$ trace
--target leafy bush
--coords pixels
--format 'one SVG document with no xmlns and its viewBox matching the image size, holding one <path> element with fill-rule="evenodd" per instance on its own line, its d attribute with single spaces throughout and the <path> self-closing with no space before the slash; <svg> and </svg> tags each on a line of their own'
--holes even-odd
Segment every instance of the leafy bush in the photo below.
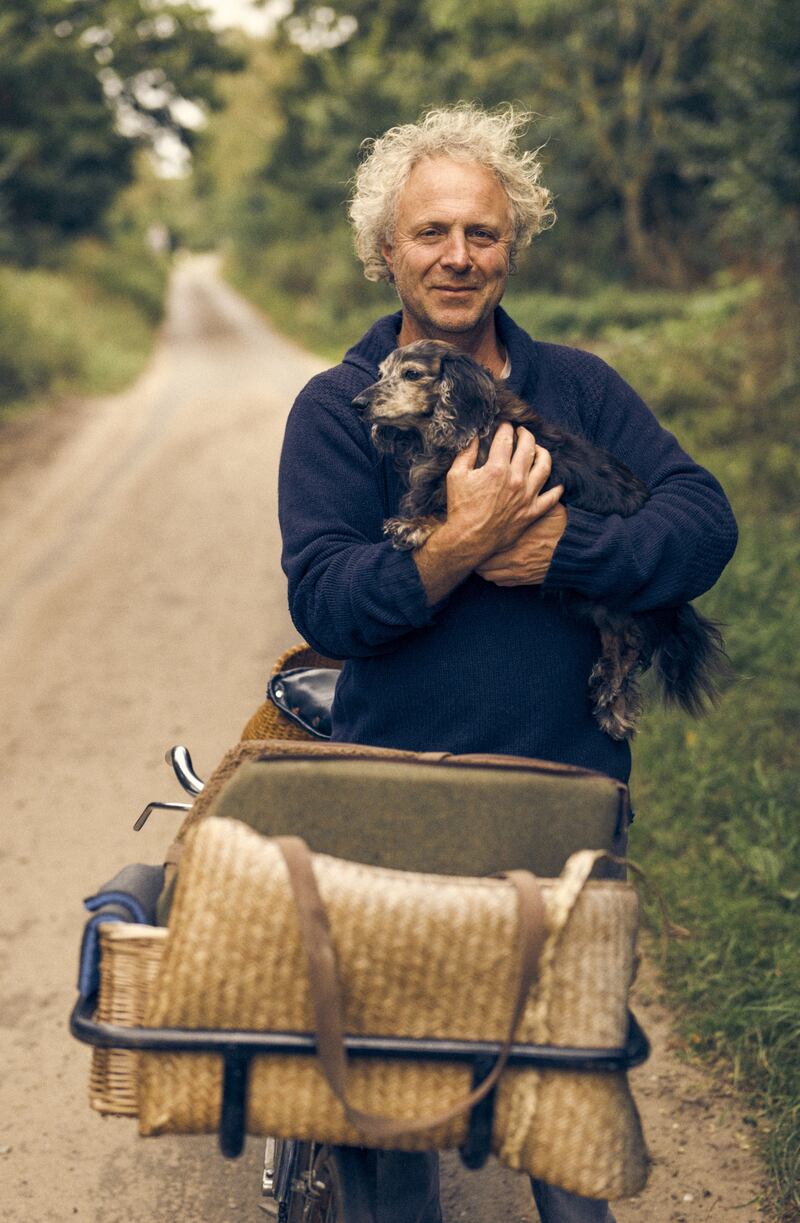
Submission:
<svg viewBox="0 0 800 1223">
<path fill-rule="evenodd" d="M 350 244 L 348 234 L 310 236 L 282 243 L 245 256 L 235 250 L 228 258 L 228 274 L 234 283 L 269 314 L 275 325 L 332 361 L 339 361 L 344 353 L 380 315 L 398 309 L 399 303 L 393 290 L 388 286 L 371 284 L 365 280 L 351 253 L 337 248 Z"/>
<path fill-rule="evenodd" d="M 161 316 L 167 272 L 166 260 L 153 257 L 140 242 L 131 238 L 111 244 L 88 239 L 65 249 L 49 268 L 25 269 L 0 265 L 0 412 L 35 396 L 62 393 L 66 390 L 99 393 L 120 389 L 135 377 L 151 349 L 153 328 Z"/>
<path fill-rule="evenodd" d="M 641 390 L 690 451 L 718 476 L 731 497 L 741 530 L 737 554 L 715 588 L 700 602 L 705 612 L 723 623 L 734 675 L 717 711 L 695 725 L 679 714 L 651 708 L 636 746 L 632 796 L 637 813 L 630 848 L 665 892 L 677 920 L 692 929 L 693 941 L 674 945 L 665 966 L 667 982 L 681 1008 L 681 1025 L 689 1047 L 717 1060 L 752 1098 L 756 1124 L 772 1170 L 775 1200 L 781 1218 L 796 1219 L 800 1201 L 800 1020 L 796 1006 L 800 991 L 800 835 L 797 822 L 800 794 L 792 732 L 800 721 L 800 653 L 796 636 L 800 617 L 800 537 L 797 530 L 797 495 L 800 461 L 787 442 L 798 408 L 797 378 L 783 328 L 793 330 L 791 319 L 776 320 L 764 295 L 746 285 L 737 311 L 724 294 L 687 298 L 681 317 L 635 328 L 628 334 L 613 330 L 595 347 Z"/>
<path fill-rule="evenodd" d="M 0 403 L 17 400 L 41 392 L 67 378 L 77 377 L 81 368 L 81 359 L 71 334 L 71 319 L 72 296 L 67 285 L 47 273 L 28 272 L 22 273 L 15 269 L 0 268 Z"/>
<path fill-rule="evenodd" d="M 150 254 L 144 245 L 143 236 L 139 233 L 121 236 L 115 235 L 111 244 L 90 238 L 75 244 L 70 251 L 65 265 L 82 279 L 88 278 L 104 293 L 113 298 L 127 301 L 151 323 L 158 323 L 162 317 L 166 279 L 166 262 Z"/>
<path fill-rule="evenodd" d="M 686 316 L 687 294 L 660 290 L 635 291 L 620 286 L 606 285 L 594 293 L 572 296 L 540 291 L 520 291 L 513 279 L 504 304 L 517 322 L 538 339 L 569 343 L 579 337 L 582 342 L 604 335 L 615 326 L 628 329 Z"/>
</svg>

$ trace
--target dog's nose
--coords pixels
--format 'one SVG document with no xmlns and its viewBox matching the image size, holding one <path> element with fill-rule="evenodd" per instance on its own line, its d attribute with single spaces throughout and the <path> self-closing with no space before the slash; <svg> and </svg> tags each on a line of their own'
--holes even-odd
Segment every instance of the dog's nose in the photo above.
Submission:
<svg viewBox="0 0 800 1223">
<path fill-rule="evenodd" d="M 368 408 L 372 401 L 374 390 L 374 386 L 370 386 L 363 391 L 352 400 L 353 406 L 360 410 Z"/>
</svg>

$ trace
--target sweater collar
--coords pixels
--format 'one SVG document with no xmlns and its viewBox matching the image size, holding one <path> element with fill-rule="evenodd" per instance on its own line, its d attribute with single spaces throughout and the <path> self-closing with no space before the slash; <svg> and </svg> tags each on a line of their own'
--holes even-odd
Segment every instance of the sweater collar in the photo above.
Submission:
<svg viewBox="0 0 800 1223">
<path fill-rule="evenodd" d="M 515 394 L 522 394 L 523 388 L 530 393 L 536 380 L 538 362 L 535 343 L 527 333 L 515 323 L 504 309 L 498 306 L 495 312 L 495 320 L 499 336 L 508 353 L 512 366 L 508 386 Z M 355 366 L 367 373 L 376 381 L 380 364 L 397 346 L 397 340 L 402 320 L 402 310 L 378 319 L 359 341 L 345 354 L 344 363 Z"/>
</svg>

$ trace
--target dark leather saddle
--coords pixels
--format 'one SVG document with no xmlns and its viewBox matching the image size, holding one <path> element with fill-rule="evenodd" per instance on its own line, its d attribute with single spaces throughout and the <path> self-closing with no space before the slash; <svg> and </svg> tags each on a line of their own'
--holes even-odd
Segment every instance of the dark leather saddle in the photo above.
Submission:
<svg viewBox="0 0 800 1223">
<path fill-rule="evenodd" d="M 339 669 L 327 668 L 298 667 L 283 670 L 269 679 L 266 696 L 287 718 L 318 739 L 330 740 L 332 727 L 331 711 L 336 684 L 340 674 Z"/>
</svg>

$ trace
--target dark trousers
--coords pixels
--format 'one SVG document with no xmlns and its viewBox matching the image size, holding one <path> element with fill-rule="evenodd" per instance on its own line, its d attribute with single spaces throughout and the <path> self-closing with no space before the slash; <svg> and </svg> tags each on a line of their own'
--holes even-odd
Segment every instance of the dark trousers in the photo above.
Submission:
<svg viewBox="0 0 800 1223">
<path fill-rule="evenodd" d="M 374 1223 L 441 1223 L 442 1218 L 439 1197 L 439 1156 L 436 1152 L 414 1153 L 378 1151 L 369 1154 L 374 1158 Z M 532 1179 L 531 1184 L 541 1223 L 616 1223 L 607 1202 L 587 1199 Z"/>
<path fill-rule="evenodd" d="M 615 1219 L 609 1208 L 607 1201 L 587 1199 L 535 1180 L 531 1179 L 533 1194 L 542 1223 L 615 1223 Z"/>
</svg>

